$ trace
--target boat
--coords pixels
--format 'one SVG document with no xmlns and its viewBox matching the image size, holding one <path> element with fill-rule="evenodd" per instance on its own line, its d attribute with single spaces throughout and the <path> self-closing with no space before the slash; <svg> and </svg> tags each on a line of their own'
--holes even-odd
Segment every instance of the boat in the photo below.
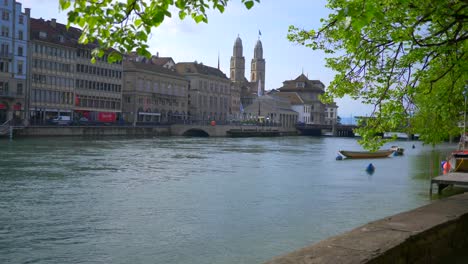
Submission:
<svg viewBox="0 0 468 264">
<path fill-rule="evenodd" d="M 403 148 L 396 146 L 391 146 L 390 150 L 394 151 L 397 155 L 403 155 L 404 153 L 404 148 Z"/>
<path fill-rule="evenodd" d="M 352 151 L 340 150 L 339 153 L 347 158 L 359 159 L 378 158 L 385 158 L 390 156 L 394 151 L 389 149 L 387 150 L 379 150 L 374 152 L 366 151 Z"/>
<path fill-rule="evenodd" d="M 453 172 L 468 172 L 468 150 L 464 149 L 466 150 L 457 150 L 452 152 L 450 156 L 449 161 Z"/>
<path fill-rule="evenodd" d="M 458 150 L 452 151 L 449 157 L 448 158 L 449 165 L 448 169 L 451 169 L 451 171 L 458 172 L 468 172 L 468 134 L 465 133 L 465 134 L 460 137 L 460 141 L 458 146 Z"/>
</svg>

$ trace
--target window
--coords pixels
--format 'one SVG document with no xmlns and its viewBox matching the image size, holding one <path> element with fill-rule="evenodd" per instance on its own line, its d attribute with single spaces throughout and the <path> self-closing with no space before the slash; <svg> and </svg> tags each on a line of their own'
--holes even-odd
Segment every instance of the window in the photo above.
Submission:
<svg viewBox="0 0 468 264">
<path fill-rule="evenodd" d="M 2 15 L 2 19 L 6 21 L 9 21 L 9 12 L 5 10 L 3 10 Z"/>
<path fill-rule="evenodd" d="M 8 37 L 9 37 L 9 29 L 8 27 L 2 26 L 1 32 L 1 36 Z"/>
<path fill-rule="evenodd" d="M 47 38 L 47 33 L 43 31 L 40 31 L 39 33 L 39 37 L 45 39 L 43 38 Z"/>
<path fill-rule="evenodd" d="M 18 54 L 16 55 L 20 56 L 23 56 L 23 47 L 22 46 L 18 46 Z"/>
<path fill-rule="evenodd" d="M 18 62 L 17 69 L 17 73 L 19 74 L 23 74 L 23 61 L 19 60 Z"/>
<path fill-rule="evenodd" d="M 296 84 L 296 88 L 303 88 L 305 86 L 304 82 L 297 82 Z"/>
<path fill-rule="evenodd" d="M 9 67 L 8 69 L 9 64 L 8 61 L 2 61 L 4 60 L 0 61 L 0 72 L 8 72 L 8 71 Z"/>
<path fill-rule="evenodd" d="M 21 15 L 19 17 L 19 24 L 24 24 L 24 17 L 25 16 Z"/>
<path fill-rule="evenodd" d="M 17 86 L 17 95 L 23 95 L 23 85 L 22 83 L 18 83 Z"/>
<path fill-rule="evenodd" d="M 4 0 L 4 6 L 8 6 L 8 1 L 10 0 Z"/>
<path fill-rule="evenodd" d="M 18 33 L 18 38 L 19 40 L 23 40 L 23 31 L 19 30 Z"/>
<path fill-rule="evenodd" d="M 8 88 L 8 82 L 0 82 L 0 94 L 4 93 L 7 94 L 9 89 Z"/>
</svg>

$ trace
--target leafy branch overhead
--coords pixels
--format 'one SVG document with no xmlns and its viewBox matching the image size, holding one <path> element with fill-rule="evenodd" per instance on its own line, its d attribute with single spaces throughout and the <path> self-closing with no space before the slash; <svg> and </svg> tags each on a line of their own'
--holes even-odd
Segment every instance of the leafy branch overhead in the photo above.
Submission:
<svg viewBox="0 0 468 264">
<path fill-rule="evenodd" d="M 136 51 L 139 55 L 146 56 L 150 56 L 147 43 L 152 28 L 157 27 L 163 22 L 165 18 L 172 16 L 170 9 L 175 8 L 178 12 L 179 19 L 183 19 L 189 16 L 196 22 L 208 22 L 207 10 L 214 9 L 223 13 L 228 4 L 229 0 L 127 0 L 123 1 L 109 0 L 59 0 L 61 10 L 68 10 L 68 26 L 73 24 L 79 26 L 83 31 L 79 42 L 83 44 L 98 42 L 99 46 L 93 53 L 93 61 L 97 56 L 102 58 L 105 50 L 113 49 L 117 51 L 108 56 L 110 63 L 121 59 L 121 54 L 132 51 Z M 255 2 L 259 2 L 261 0 L 240 0 L 247 9 L 253 8 Z"/>
<path fill-rule="evenodd" d="M 363 138 L 362 142 L 365 148 L 376 149 L 384 142 L 376 135 L 388 131 L 401 131 L 420 134 L 424 142 L 434 144 L 460 133 L 457 123 L 460 119 L 460 113 L 465 111 L 463 91 L 467 85 L 468 78 L 468 2 L 456 0 L 434 0 L 430 1 L 408 0 L 357 0 L 351 1 L 329 0 L 328 7 L 333 11 L 327 18 L 322 20 L 323 26 L 317 30 L 306 30 L 291 26 L 288 35 L 289 40 L 328 54 L 327 66 L 335 71 L 336 75 L 324 97 L 325 100 L 346 95 L 375 107 L 371 117 L 366 119 L 366 127 L 357 131 Z"/>
</svg>

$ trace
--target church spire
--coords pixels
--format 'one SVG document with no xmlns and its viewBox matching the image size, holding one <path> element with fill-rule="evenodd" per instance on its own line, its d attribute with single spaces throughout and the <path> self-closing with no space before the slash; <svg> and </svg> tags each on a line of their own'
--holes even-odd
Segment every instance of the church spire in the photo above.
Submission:
<svg viewBox="0 0 468 264">
<path fill-rule="evenodd" d="M 231 57 L 230 70 L 230 77 L 231 81 L 236 82 L 241 82 L 244 80 L 245 76 L 245 60 L 243 56 L 243 52 L 242 41 L 240 37 L 239 38 L 239 34 L 235 41 L 233 48 L 233 56 Z"/>
</svg>

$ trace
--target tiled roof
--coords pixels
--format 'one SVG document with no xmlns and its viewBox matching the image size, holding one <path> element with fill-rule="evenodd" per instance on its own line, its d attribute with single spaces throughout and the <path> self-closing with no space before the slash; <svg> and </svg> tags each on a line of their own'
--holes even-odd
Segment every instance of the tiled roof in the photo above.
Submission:
<svg viewBox="0 0 468 264">
<path fill-rule="evenodd" d="M 178 73 L 174 70 L 168 69 L 162 66 L 148 63 L 136 62 L 130 61 L 126 61 L 124 65 L 124 72 L 129 71 L 131 71 L 131 67 L 134 67 L 135 69 L 149 71 L 157 73 L 165 74 L 181 78 L 185 78 L 183 76 Z M 125 65 L 131 66 L 129 67 L 125 67 Z"/>
<path fill-rule="evenodd" d="M 183 63 L 178 63 L 176 64 L 176 68 L 179 73 L 183 75 L 187 73 L 196 73 L 204 75 L 213 76 L 225 79 L 228 79 L 226 75 L 220 70 L 216 68 L 204 65 L 200 63 L 192 62 L 181 62 Z"/>
<path fill-rule="evenodd" d="M 304 104 L 304 102 L 298 93 L 294 92 L 275 92 L 273 96 L 283 97 L 284 98 L 288 99 L 291 104 L 294 105 L 300 105 Z"/>
<path fill-rule="evenodd" d="M 319 92 L 323 92 L 325 85 L 319 80 L 309 80 L 304 74 L 300 74 L 296 79 L 292 80 L 288 80 L 283 82 L 283 87 L 279 88 L 277 88 L 281 91 L 302 90 L 315 90 Z M 298 87 L 296 84 L 299 83 L 304 83 L 304 87 Z"/>
<path fill-rule="evenodd" d="M 153 57 L 151 60 L 153 64 L 157 65 L 162 66 L 171 61 L 172 61 L 174 60 L 170 57 Z"/>
<path fill-rule="evenodd" d="M 85 46 L 77 43 L 80 37 L 82 32 L 80 29 L 73 27 L 66 28 L 66 25 L 56 22 L 42 19 L 30 18 L 30 40 L 39 40 L 54 43 L 60 45 L 72 47 Z M 46 33 L 45 37 L 40 37 L 40 32 Z M 95 44 L 86 45 L 92 48 L 96 46 Z"/>
</svg>

